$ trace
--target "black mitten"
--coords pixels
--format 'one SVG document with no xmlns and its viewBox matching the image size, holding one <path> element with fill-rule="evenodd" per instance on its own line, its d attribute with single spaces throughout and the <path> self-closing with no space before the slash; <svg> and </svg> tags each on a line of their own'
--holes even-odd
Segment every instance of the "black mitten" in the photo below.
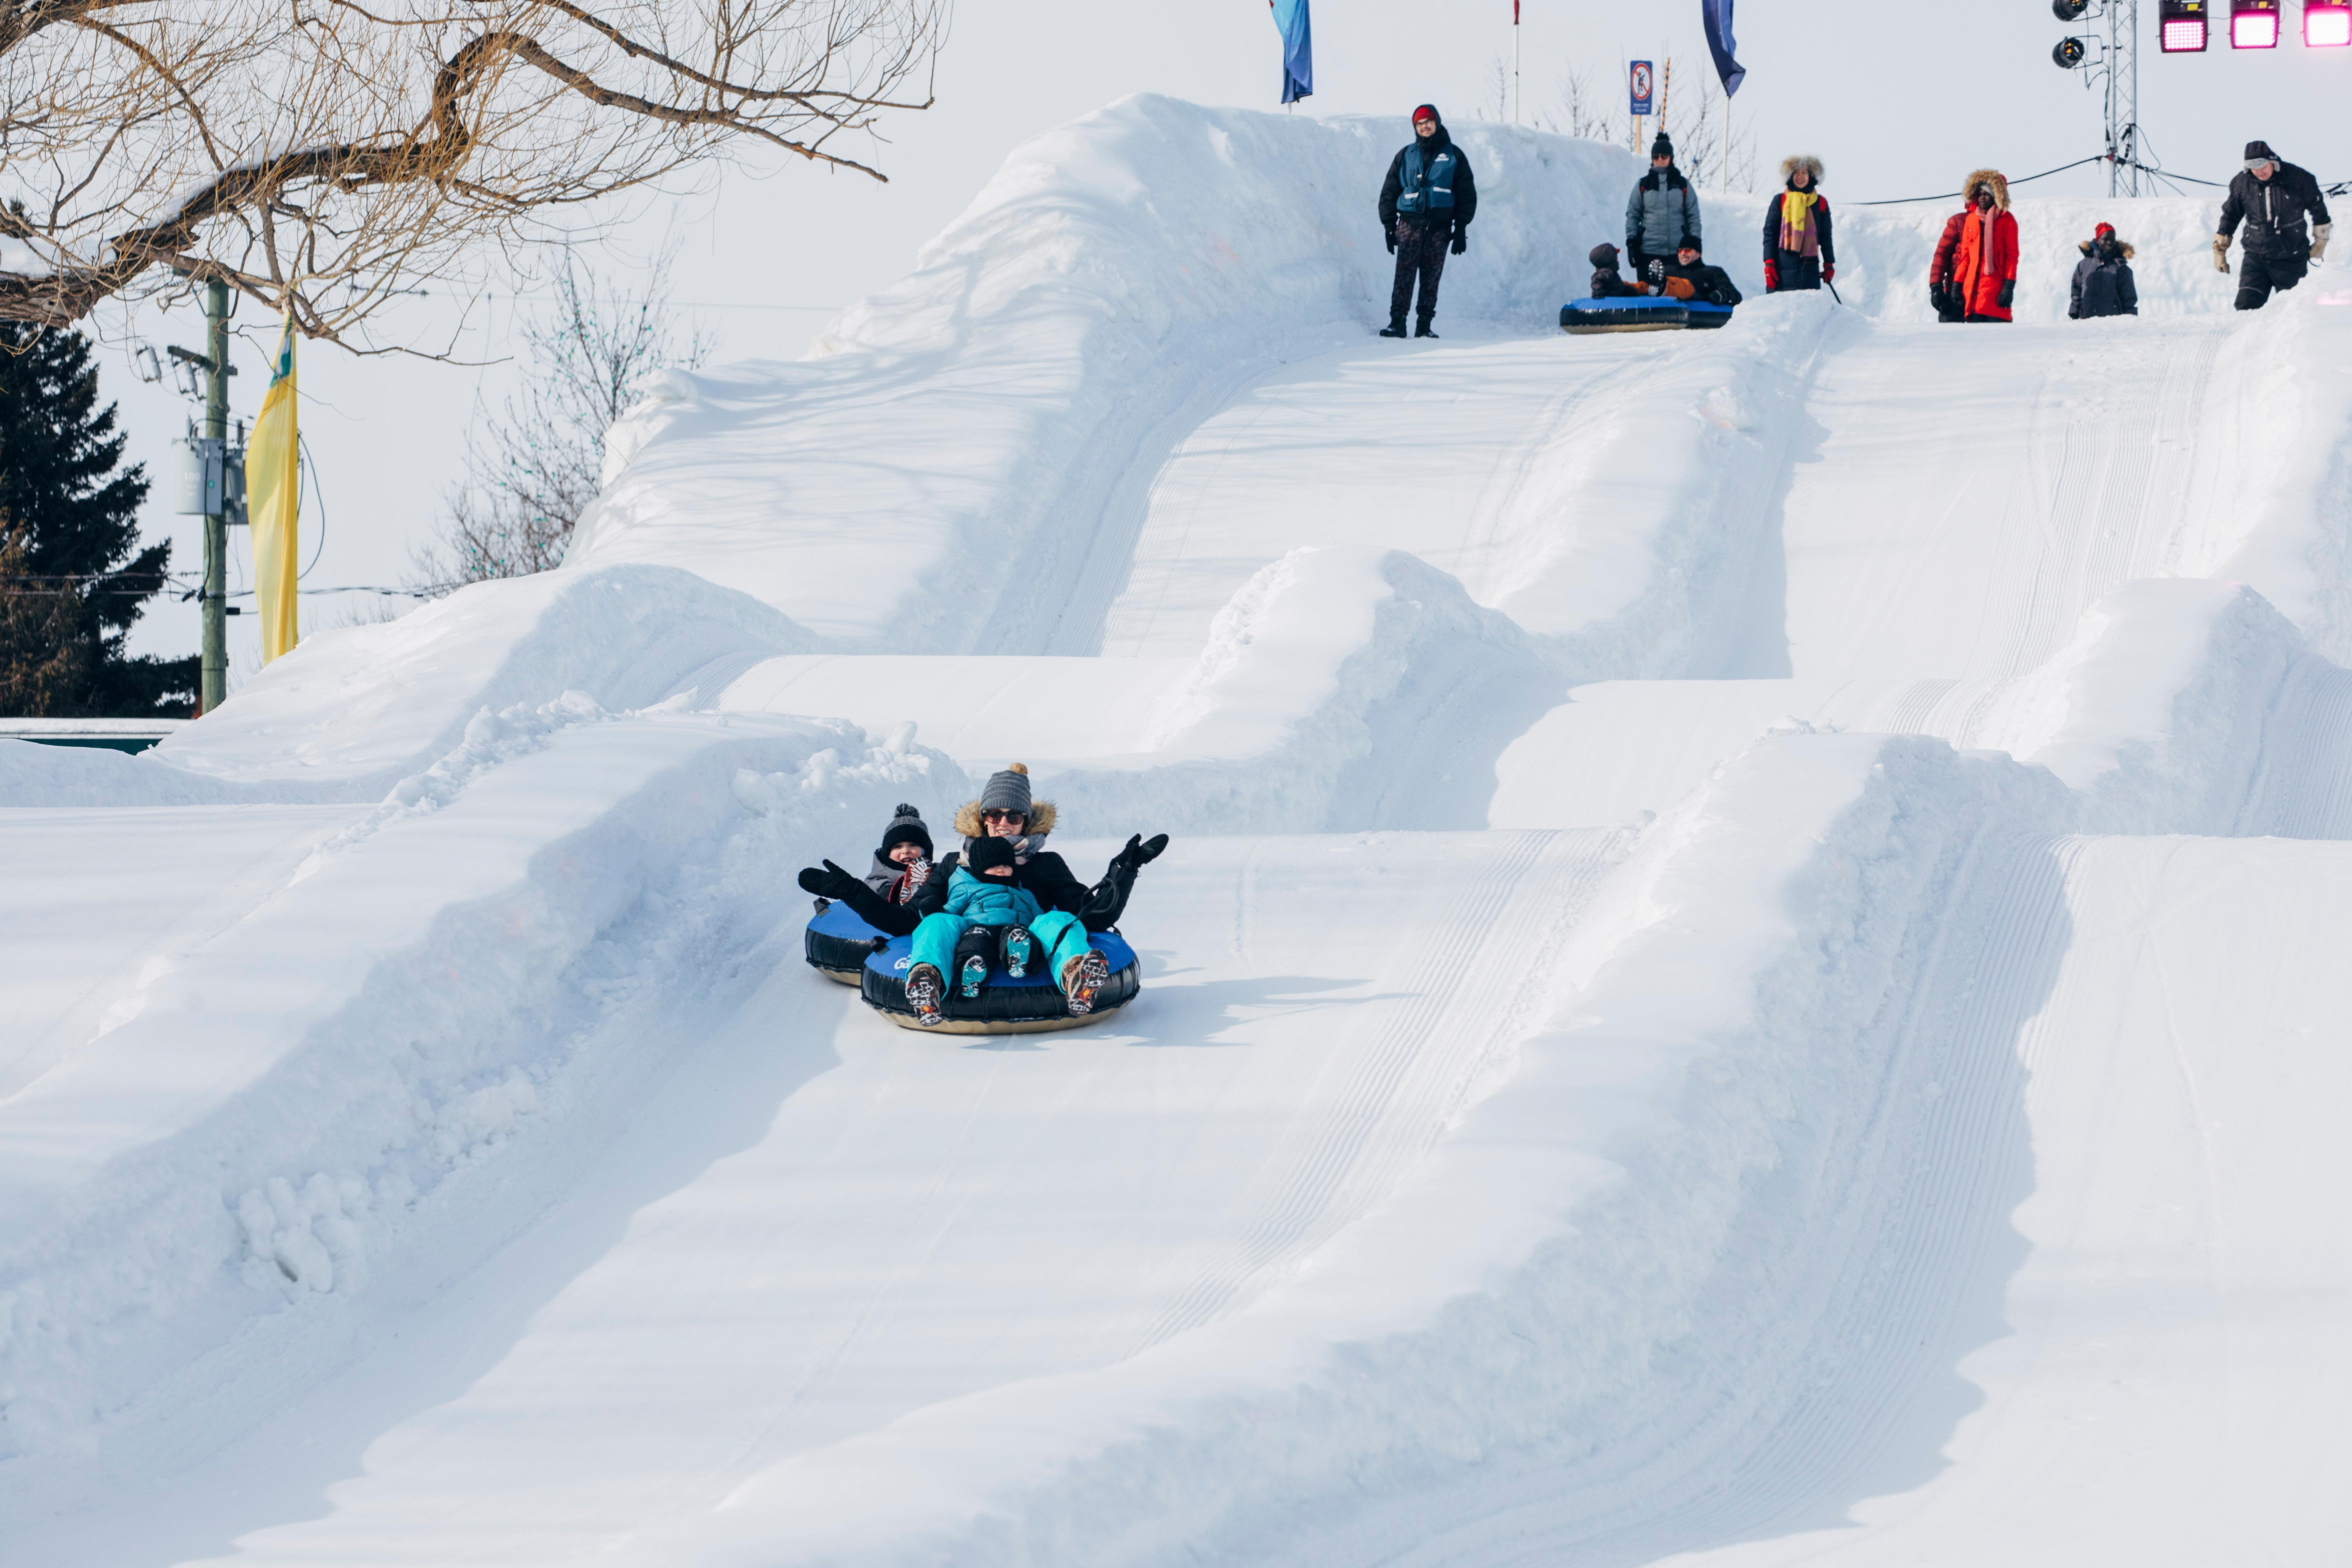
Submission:
<svg viewBox="0 0 2352 1568">
<path fill-rule="evenodd" d="M 1134 850 L 1136 865 L 1147 865 L 1158 858 L 1169 845 L 1169 836 L 1163 833 L 1158 835 L 1138 846 L 1132 838 L 1129 847 Z"/>
<path fill-rule="evenodd" d="M 1451 246 L 1451 254 L 1457 256 L 1465 254 L 1466 247 L 1466 230 L 1457 227 L 1453 237 Z"/>
<path fill-rule="evenodd" d="M 804 868 L 798 873 L 797 881 L 802 890 L 815 896 L 824 897 L 828 880 L 824 872 L 817 868 Z"/>
<path fill-rule="evenodd" d="M 2010 309 L 2013 301 L 2015 288 L 2014 279 L 2002 282 L 1999 295 L 1999 305 L 2005 310 Z"/>
<path fill-rule="evenodd" d="M 1395 228 L 1391 226 L 1384 231 L 1384 237 L 1388 252 L 1392 255 L 1397 251 L 1399 243 Z"/>
</svg>

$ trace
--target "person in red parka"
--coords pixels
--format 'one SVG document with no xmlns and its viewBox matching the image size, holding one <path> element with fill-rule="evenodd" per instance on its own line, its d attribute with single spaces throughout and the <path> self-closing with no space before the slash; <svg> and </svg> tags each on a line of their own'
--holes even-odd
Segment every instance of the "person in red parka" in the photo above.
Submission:
<svg viewBox="0 0 2352 1568">
<path fill-rule="evenodd" d="M 1979 170 L 1969 176 L 1963 194 L 1971 209 L 1963 216 L 1953 260 L 1953 283 L 1964 303 L 1966 321 L 2010 321 L 2020 252 L 2017 223 L 2011 212 L 2005 178 L 1994 170 Z"/>
<path fill-rule="evenodd" d="M 1953 279 L 1955 258 L 1961 229 L 1974 208 L 1965 206 L 1948 219 L 1931 261 L 1928 296 L 1940 323 L 1958 323 L 1965 321 L 1964 302 Z"/>
</svg>

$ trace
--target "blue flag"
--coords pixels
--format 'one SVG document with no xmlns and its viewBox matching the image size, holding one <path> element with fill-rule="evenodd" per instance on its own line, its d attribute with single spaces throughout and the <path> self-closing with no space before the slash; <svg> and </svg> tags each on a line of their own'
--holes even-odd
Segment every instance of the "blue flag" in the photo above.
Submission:
<svg viewBox="0 0 2352 1568">
<path fill-rule="evenodd" d="M 1733 0 L 1701 0 L 1705 32 L 1714 62 L 1727 96 L 1735 95 L 1746 74 L 1735 58 L 1736 44 L 1733 35 Z"/>
<path fill-rule="evenodd" d="M 1275 22 L 1283 38 L 1284 80 L 1282 100 L 1286 105 L 1310 95 L 1313 89 L 1310 27 L 1307 0 L 1269 0 Z"/>
</svg>

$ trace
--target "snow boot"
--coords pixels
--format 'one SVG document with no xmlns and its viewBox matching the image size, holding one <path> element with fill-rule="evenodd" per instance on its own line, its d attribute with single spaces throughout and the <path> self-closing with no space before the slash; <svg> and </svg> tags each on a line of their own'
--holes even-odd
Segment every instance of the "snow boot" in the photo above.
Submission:
<svg viewBox="0 0 2352 1568">
<path fill-rule="evenodd" d="M 1074 1016 L 1085 1016 L 1092 1011 L 1096 994 L 1108 979 L 1108 963 L 1100 952 L 1090 947 L 1084 953 L 1072 957 L 1063 966 L 1061 981 L 1069 1013 Z"/>
<path fill-rule="evenodd" d="M 919 1025 L 924 1027 L 936 1027 L 946 1020 L 941 1005 L 942 983 L 938 971 L 928 963 L 915 966 L 910 972 L 905 986 L 907 999 Z"/>
<path fill-rule="evenodd" d="M 1391 318 L 1389 325 L 1381 330 L 1378 335 L 1387 338 L 1403 338 L 1407 336 L 1405 323 L 1402 317 Z"/>
<path fill-rule="evenodd" d="M 1025 928 L 1016 925 L 1006 931 L 1003 944 L 1003 958 L 1009 977 L 1019 979 L 1025 975 L 1033 947 L 1031 935 Z"/>
<path fill-rule="evenodd" d="M 961 966 L 960 994 L 965 1000 L 977 999 L 988 975 L 989 964 L 985 955 L 975 953 L 965 958 Z"/>
<path fill-rule="evenodd" d="M 1436 339 L 1440 336 L 1433 331 L 1429 321 L 1423 321 L 1417 325 L 1412 335 L 1416 338 Z"/>
</svg>

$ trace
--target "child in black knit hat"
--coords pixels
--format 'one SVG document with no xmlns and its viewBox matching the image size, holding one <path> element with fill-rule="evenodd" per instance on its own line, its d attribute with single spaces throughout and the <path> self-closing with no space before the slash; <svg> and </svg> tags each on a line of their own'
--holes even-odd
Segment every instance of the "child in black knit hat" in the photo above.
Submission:
<svg viewBox="0 0 2352 1568">
<path fill-rule="evenodd" d="M 933 868 L 933 843 L 916 806 L 900 803 L 884 832 L 866 881 L 886 902 L 902 905 L 909 903 L 929 880 Z"/>
</svg>

